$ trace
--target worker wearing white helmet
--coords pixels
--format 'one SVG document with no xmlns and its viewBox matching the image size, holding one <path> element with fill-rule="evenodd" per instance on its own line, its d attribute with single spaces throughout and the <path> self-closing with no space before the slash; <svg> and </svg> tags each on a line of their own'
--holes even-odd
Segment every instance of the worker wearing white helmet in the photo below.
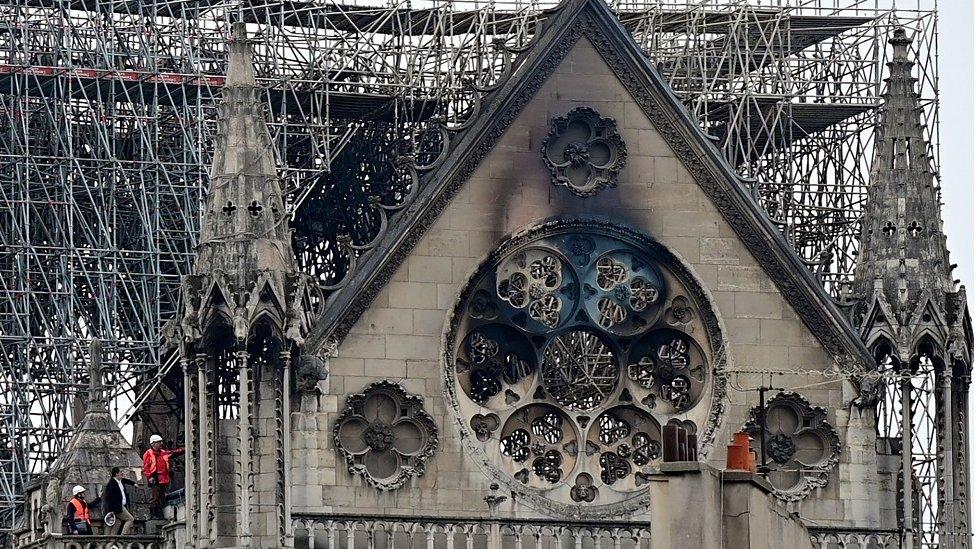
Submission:
<svg viewBox="0 0 976 549">
<path fill-rule="evenodd" d="M 153 434 L 150 438 L 150 448 L 143 454 L 143 472 L 150 488 L 150 514 L 155 517 L 161 517 L 164 498 L 171 480 L 169 460 L 173 457 L 184 454 L 184 449 L 180 448 L 173 450 L 163 449 L 163 438 L 157 434 Z"/>
<path fill-rule="evenodd" d="M 72 488 L 72 493 L 73 497 L 69 500 L 65 510 L 69 533 L 79 535 L 92 535 L 89 505 L 86 499 L 86 490 L 82 485 L 77 485 Z"/>
</svg>

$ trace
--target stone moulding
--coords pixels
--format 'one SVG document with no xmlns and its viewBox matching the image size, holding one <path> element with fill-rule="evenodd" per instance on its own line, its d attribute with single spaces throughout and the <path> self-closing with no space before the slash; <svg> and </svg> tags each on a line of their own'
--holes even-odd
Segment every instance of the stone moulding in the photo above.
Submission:
<svg viewBox="0 0 976 549">
<path fill-rule="evenodd" d="M 366 483 L 381 490 L 392 490 L 402 487 L 410 478 L 424 475 L 426 462 L 433 456 L 439 442 L 436 424 L 424 408 L 423 398 L 407 393 L 398 383 L 382 380 L 368 385 L 361 393 L 350 395 L 335 422 L 333 438 L 336 449 L 345 460 L 350 473 L 362 477 Z"/>
<path fill-rule="evenodd" d="M 831 471 L 839 465 L 841 449 L 840 438 L 835 428 L 827 421 L 827 411 L 821 407 L 811 405 L 807 399 L 795 392 L 780 392 L 767 403 L 766 414 L 766 428 L 767 466 L 772 470 L 768 478 L 773 487 L 775 496 L 785 501 L 799 501 L 808 496 L 814 489 L 826 486 Z M 758 406 L 751 409 L 749 419 L 742 429 L 750 434 L 756 444 L 760 444 L 760 411 Z"/>
<path fill-rule="evenodd" d="M 587 232 L 620 240 L 644 251 L 667 269 L 687 291 L 687 299 L 694 304 L 704 328 L 704 338 L 711 351 L 708 355 L 711 379 L 708 391 L 700 405 L 709 407 L 699 420 L 700 457 L 704 458 L 713 446 L 717 431 L 725 415 L 728 358 L 722 323 L 711 306 L 711 297 L 684 262 L 663 246 L 640 232 L 605 219 L 591 217 L 568 219 L 564 218 L 552 219 L 523 229 L 508 237 L 482 260 L 476 272 L 482 272 L 487 266 L 499 264 L 512 252 L 534 244 L 538 239 L 556 235 L 574 234 Z M 461 334 L 465 317 L 464 297 L 474 295 L 482 278 L 474 275 L 460 290 L 458 304 L 451 312 L 442 340 L 442 375 L 446 400 L 466 453 L 475 459 L 488 476 L 512 491 L 520 501 L 550 516 L 571 519 L 603 519 L 628 515 L 647 508 L 650 502 L 645 492 L 638 491 L 634 496 L 612 503 L 592 505 L 556 501 L 537 489 L 528 486 L 497 466 L 486 452 L 484 445 L 500 427 L 496 417 L 485 424 L 486 419 L 494 415 L 483 411 L 481 417 L 467 415 L 462 408 L 462 398 L 467 398 L 456 379 L 456 358 L 454 348 Z M 575 494 L 584 500 L 590 496 L 592 491 L 579 488 Z M 684 417 L 684 412 L 679 412 L 677 417 Z"/>
<path fill-rule="evenodd" d="M 627 162 L 627 148 L 616 128 L 616 122 L 611 118 L 602 117 L 595 109 L 584 106 L 571 110 L 565 116 L 554 118 L 549 134 L 542 141 L 541 152 L 545 163 L 552 175 L 552 183 L 557 186 L 565 186 L 574 194 L 581 197 L 594 196 L 606 187 L 616 187 L 619 173 Z"/>
</svg>

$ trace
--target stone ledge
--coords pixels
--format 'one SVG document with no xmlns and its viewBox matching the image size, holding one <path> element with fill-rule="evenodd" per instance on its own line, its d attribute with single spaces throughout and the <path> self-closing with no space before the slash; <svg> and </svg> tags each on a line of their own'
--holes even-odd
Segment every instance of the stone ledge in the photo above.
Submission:
<svg viewBox="0 0 976 549">
<path fill-rule="evenodd" d="M 773 487 L 762 475 L 748 471 L 732 470 L 721 470 L 705 463 L 693 461 L 681 461 L 677 462 L 666 462 L 661 464 L 656 474 L 668 476 L 707 472 L 717 476 L 725 483 L 750 483 L 767 493 L 773 493 Z"/>
</svg>

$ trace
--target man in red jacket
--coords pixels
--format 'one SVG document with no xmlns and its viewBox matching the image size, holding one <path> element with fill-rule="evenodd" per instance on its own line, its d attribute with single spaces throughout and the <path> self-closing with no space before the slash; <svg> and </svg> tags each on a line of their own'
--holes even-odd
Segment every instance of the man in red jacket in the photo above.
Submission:
<svg viewBox="0 0 976 549">
<path fill-rule="evenodd" d="M 171 480 L 169 459 L 183 454 L 185 450 L 181 448 L 170 450 L 163 448 L 163 440 L 160 435 L 155 434 L 150 437 L 150 448 L 143 454 L 143 473 L 149 485 L 151 494 L 150 509 L 151 516 L 161 517 L 166 492 Z"/>
</svg>

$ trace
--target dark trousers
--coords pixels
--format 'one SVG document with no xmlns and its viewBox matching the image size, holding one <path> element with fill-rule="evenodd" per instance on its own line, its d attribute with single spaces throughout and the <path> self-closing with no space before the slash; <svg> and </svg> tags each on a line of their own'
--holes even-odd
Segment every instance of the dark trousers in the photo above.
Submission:
<svg viewBox="0 0 976 549">
<path fill-rule="evenodd" d="M 155 517 L 162 517 L 162 511 L 165 501 L 165 496 L 168 488 L 168 484 L 163 484 L 157 483 L 150 486 L 150 514 Z"/>
</svg>

